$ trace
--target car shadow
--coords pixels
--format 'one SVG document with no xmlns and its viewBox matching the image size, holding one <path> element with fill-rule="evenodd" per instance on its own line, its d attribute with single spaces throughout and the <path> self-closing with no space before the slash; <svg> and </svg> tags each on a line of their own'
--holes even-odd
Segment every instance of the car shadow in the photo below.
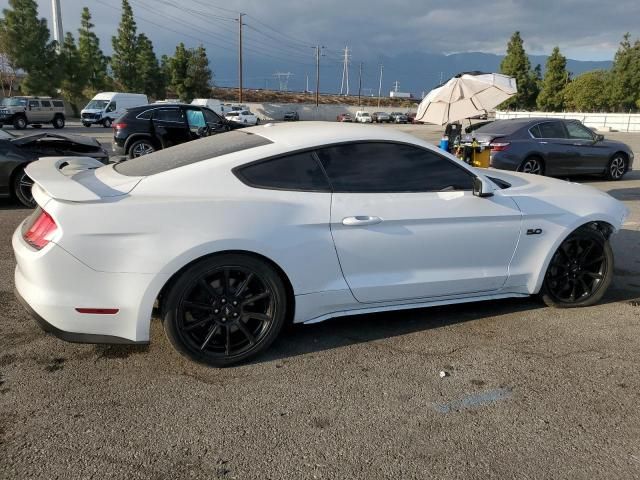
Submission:
<svg viewBox="0 0 640 480">
<path fill-rule="evenodd" d="M 12 198 L 4 198 L 0 200 L 0 210 L 23 210 L 26 212 L 30 212 L 34 209 L 27 207 L 20 204 Z"/>
</svg>

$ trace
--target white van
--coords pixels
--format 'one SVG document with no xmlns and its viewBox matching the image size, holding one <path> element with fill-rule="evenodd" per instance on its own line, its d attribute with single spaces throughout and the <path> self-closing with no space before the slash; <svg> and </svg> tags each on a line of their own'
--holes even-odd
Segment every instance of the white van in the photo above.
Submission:
<svg viewBox="0 0 640 480">
<path fill-rule="evenodd" d="M 107 128 L 111 127 L 114 120 L 124 114 L 127 109 L 148 104 L 147 96 L 143 94 L 112 92 L 101 92 L 94 96 L 81 112 L 81 122 L 85 127 L 89 127 L 93 124 L 100 124 Z"/>
<path fill-rule="evenodd" d="M 195 98 L 191 103 L 192 105 L 203 106 L 207 107 L 219 115 L 224 116 L 229 110 L 229 108 L 222 104 L 222 102 L 218 100 L 209 98 Z"/>
<path fill-rule="evenodd" d="M 355 121 L 361 123 L 372 123 L 372 118 L 370 114 L 368 112 L 364 111 L 357 111 L 355 117 Z"/>
</svg>

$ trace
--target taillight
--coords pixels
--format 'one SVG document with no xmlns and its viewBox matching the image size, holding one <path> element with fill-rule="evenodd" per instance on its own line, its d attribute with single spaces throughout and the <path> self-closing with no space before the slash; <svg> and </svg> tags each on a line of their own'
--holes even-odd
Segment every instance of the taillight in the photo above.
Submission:
<svg viewBox="0 0 640 480">
<path fill-rule="evenodd" d="M 116 130 L 123 129 L 127 127 L 127 124 L 122 122 L 118 122 L 120 123 L 114 123 L 113 126 L 114 130 Z"/>
<path fill-rule="evenodd" d="M 505 142 L 492 142 L 494 143 L 490 143 L 491 150 L 492 152 L 503 151 L 507 150 L 510 144 L 511 143 Z"/>
<path fill-rule="evenodd" d="M 31 224 L 23 234 L 24 240 L 37 250 L 40 250 L 50 242 L 56 232 L 58 227 L 52 217 L 45 211 L 39 208 L 32 217 L 33 219 Z"/>
</svg>

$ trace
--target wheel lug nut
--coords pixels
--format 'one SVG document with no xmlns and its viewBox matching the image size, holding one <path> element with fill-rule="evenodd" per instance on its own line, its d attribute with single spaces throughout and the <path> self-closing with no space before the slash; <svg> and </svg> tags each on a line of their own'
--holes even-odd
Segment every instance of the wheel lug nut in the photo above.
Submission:
<svg viewBox="0 0 640 480">
<path fill-rule="evenodd" d="M 219 310 L 218 309 L 214 309 L 214 313 L 217 314 L 219 313 Z"/>
<path fill-rule="evenodd" d="M 224 322 L 226 321 L 226 317 L 224 317 L 221 319 L 223 323 Z"/>
<path fill-rule="evenodd" d="M 236 301 L 234 301 L 233 304 L 235 306 L 237 306 L 238 302 Z"/>
<path fill-rule="evenodd" d="M 233 313 L 233 317 L 237 317 L 239 315 L 237 313 Z"/>
</svg>

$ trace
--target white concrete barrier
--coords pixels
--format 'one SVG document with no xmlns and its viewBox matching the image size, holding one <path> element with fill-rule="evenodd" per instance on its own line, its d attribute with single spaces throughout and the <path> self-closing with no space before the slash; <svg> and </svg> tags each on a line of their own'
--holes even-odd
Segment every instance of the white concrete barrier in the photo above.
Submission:
<svg viewBox="0 0 640 480">
<path fill-rule="evenodd" d="M 603 131 L 636 132 L 640 132 L 640 114 L 608 113 L 557 112 L 525 112 L 503 111 L 495 111 L 496 119 L 525 118 L 542 117 L 551 118 L 574 119 L 579 120 L 588 127 Z"/>
<path fill-rule="evenodd" d="M 260 118 L 264 120 L 282 120 L 285 113 L 294 111 L 298 112 L 300 120 L 336 121 L 338 115 L 342 113 L 350 113 L 354 119 L 357 111 L 362 110 L 371 113 L 380 111 L 389 113 L 394 112 L 400 112 L 404 113 L 416 111 L 416 108 L 398 107 L 381 107 L 342 105 L 319 105 L 317 108 L 314 103 L 308 104 L 293 103 L 289 104 L 285 103 L 248 103 L 244 103 L 254 113 Z"/>
</svg>

